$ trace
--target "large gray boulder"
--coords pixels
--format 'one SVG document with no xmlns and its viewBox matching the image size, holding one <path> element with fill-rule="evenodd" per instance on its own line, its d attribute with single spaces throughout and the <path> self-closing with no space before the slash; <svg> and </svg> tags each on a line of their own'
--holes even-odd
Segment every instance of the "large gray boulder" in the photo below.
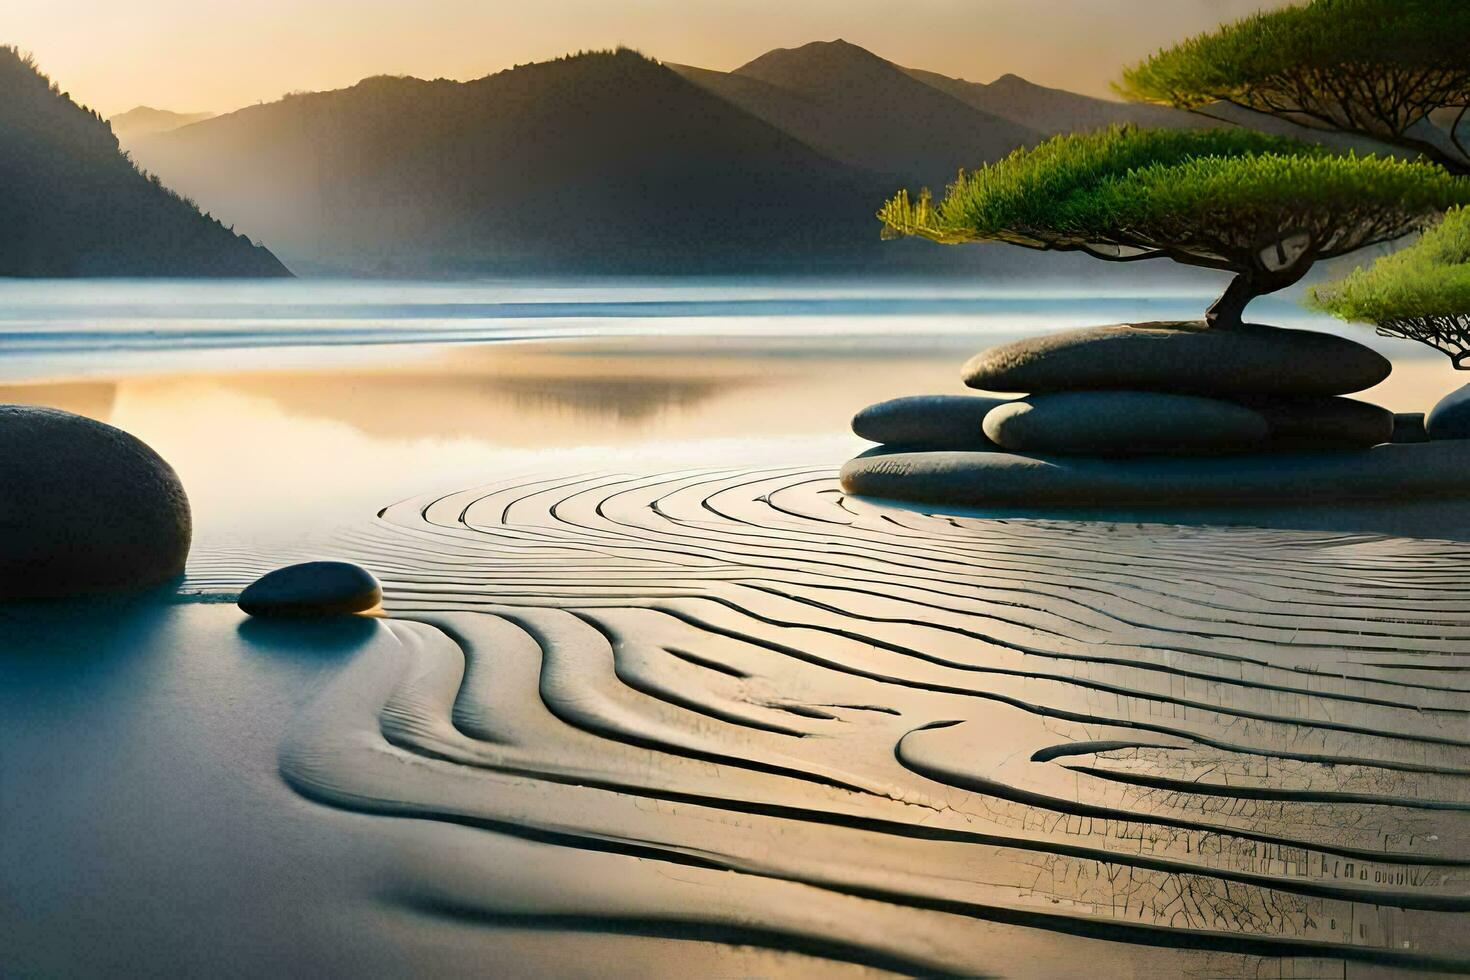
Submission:
<svg viewBox="0 0 1470 980">
<path fill-rule="evenodd" d="M 882 444 L 931 449 L 957 449 L 980 450 L 997 448 L 982 432 L 982 423 L 987 413 L 1006 400 L 981 396 L 951 395 L 920 395 L 897 398 L 875 404 L 861 410 L 852 421 L 852 431 L 862 438 Z"/>
<path fill-rule="evenodd" d="M 1341 395 L 1369 388 L 1387 378 L 1392 366 L 1386 358 L 1362 344 L 1331 334 L 1250 324 L 1231 329 L 1207 328 L 1202 320 L 1115 325 L 1047 334 L 988 349 L 972 358 L 963 369 L 964 382 L 970 387 L 989 391 L 1034 393 L 1097 389 L 1152 390 L 1229 398 L 1256 395 Z"/>
<path fill-rule="evenodd" d="M 1441 399 L 1428 414 L 1425 424 L 1428 437 L 1433 440 L 1447 440 L 1470 439 L 1470 384 L 1460 388 Z"/>
<path fill-rule="evenodd" d="M 1025 455 L 1003 452 L 929 452 L 874 455 L 848 460 L 841 472 L 842 488 L 852 494 L 937 505 L 1013 508 L 1142 505 L 1186 507 L 1198 504 L 1318 504 L 1356 500 L 1402 501 L 1438 497 L 1470 497 L 1470 441 L 1443 441 L 1414 444 L 1387 444 L 1364 450 L 1258 453 L 1228 456 L 1103 458 Z"/>
<path fill-rule="evenodd" d="M 0 599 L 55 597 L 142 590 L 182 575 L 192 537 L 191 513 L 186 494 L 174 470 L 156 452 L 132 435 L 106 424 L 56 409 L 0 404 Z"/>
<path fill-rule="evenodd" d="M 1364 448 L 1392 441 L 1395 429 L 1395 414 L 1382 407 L 1358 400 L 1331 396 L 1290 398 L 1280 397 L 1247 398 L 1242 403 L 1264 416 L 1270 428 L 1272 449 L 1327 449 Z"/>
<path fill-rule="evenodd" d="M 1143 391 L 1081 391 L 1034 395 L 1001 404 L 987 414 L 982 425 L 986 436 L 1004 449 L 1023 452 L 1092 455 L 1130 455 L 1160 453 L 1214 453 L 1246 450 L 1263 446 L 1270 432 L 1266 419 L 1255 411 L 1234 403 L 1202 397 Z"/>
<path fill-rule="evenodd" d="M 242 592 L 238 601 L 238 607 L 249 615 L 289 617 L 342 615 L 366 611 L 378 605 L 382 598 L 380 584 L 371 572 L 355 564 L 341 561 L 312 561 L 278 568 L 259 578 Z"/>
</svg>

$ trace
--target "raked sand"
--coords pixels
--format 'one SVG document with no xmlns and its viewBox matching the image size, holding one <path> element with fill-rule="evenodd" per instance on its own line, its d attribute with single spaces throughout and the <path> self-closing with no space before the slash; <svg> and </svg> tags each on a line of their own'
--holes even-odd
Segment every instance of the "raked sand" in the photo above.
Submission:
<svg viewBox="0 0 1470 980">
<path fill-rule="evenodd" d="M 177 599 L 106 607 L 13 606 L 0 659 L 1 946 L 8 972 L 258 972 L 716 974 L 838 973 L 1336 975 L 1380 968 L 1470 968 L 1470 817 L 1470 583 L 1470 520 L 1460 506 L 1255 513 L 1232 528 L 1183 514 L 979 514 L 895 507 L 842 494 L 835 469 L 856 448 L 829 402 L 841 376 L 852 408 L 911 390 L 937 364 L 785 359 L 714 364 L 700 396 L 662 401 L 641 417 L 507 398 L 502 439 L 483 424 L 460 436 L 371 432 L 344 416 L 391 418 L 391 402 L 332 408 L 321 387 L 256 376 L 152 380 L 154 396 L 192 384 L 195 429 L 217 423 L 217 446 L 172 453 L 181 472 L 225 469 L 199 493 L 206 526 Z M 386 615 L 321 626 L 246 621 L 228 600 L 262 570 L 308 556 L 359 560 L 384 581 Z M 149 441 L 185 447 L 191 431 L 122 382 L 113 413 L 157 421 Z M 505 388 L 429 386 L 487 410 Z M 208 411 L 213 397 L 234 408 L 233 432 Z M 549 452 L 530 447 L 538 414 L 548 428 Z M 324 518 L 300 472 L 339 510 Z M 258 474 L 268 448 L 291 466 Z"/>
</svg>

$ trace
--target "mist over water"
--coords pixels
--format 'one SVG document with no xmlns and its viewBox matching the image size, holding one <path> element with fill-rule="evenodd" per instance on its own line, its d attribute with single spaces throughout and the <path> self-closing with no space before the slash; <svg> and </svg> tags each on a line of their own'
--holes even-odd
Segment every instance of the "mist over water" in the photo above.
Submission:
<svg viewBox="0 0 1470 980">
<path fill-rule="evenodd" d="M 632 337 L 840 345 L 853 350 L 961 345 L 974 348 L 1038 330 L 1125 321 L 1197 318 L 1212 298 L 1209 288 L 1098 289 L 1056 282 L 999 284 L 958 280 L 768 279 L 725 277 L 667 279 L 560 279 L 410 282 L 321 280 L 266 281 L 136 280 L 49 281 L 0 280 L 0 376 L 10 381 L 170 368 L 181 369 L 319 363 L 325 355 L 306 353 L 307 349 L 336 348 L 328 359 L 342 359 L 349 348 Z M 1344 332 L 1373 343 L 1371 332 L 1308 313 L 1289 296 L 1262 298 L 1250 310 L 1256 320 Z M 1394 356 L 1411 354 L 1398 344 Z"/>
</svg>

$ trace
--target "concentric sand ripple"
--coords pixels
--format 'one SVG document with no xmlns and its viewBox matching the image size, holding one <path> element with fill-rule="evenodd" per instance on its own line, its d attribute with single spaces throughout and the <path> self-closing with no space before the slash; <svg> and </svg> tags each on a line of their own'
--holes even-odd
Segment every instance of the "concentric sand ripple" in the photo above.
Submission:
<svg viewBox="0 0 1470 980">
<path fill-rule="evenodd" d="M 651 929 L 796 948 L 905 971 L 1024 972 L 1035 950 L 1095 937 L 1137 944 L 1129 956 L 1349 958 L 1439 969 L 1470 967 L 1470 576 L 1470 548 L 1459 544 L 1352 534 L 960 518 L 886 509 L 842 495 L 829 469 L 581 476 L 497 485 L 393 505 L 337 547 L 383 577 L 391 618 L 304 716 L 282 751 L 282 773 L 304 796 L 340 807 L 456 825 L 452 845 L 415 863 L 402 900 L 456 915 L 520 918 L 561 927 Z M 199 589 L 238 588 L 266 559 L 217 554 L 196 560 L 190 582 Z"/>
</svg>

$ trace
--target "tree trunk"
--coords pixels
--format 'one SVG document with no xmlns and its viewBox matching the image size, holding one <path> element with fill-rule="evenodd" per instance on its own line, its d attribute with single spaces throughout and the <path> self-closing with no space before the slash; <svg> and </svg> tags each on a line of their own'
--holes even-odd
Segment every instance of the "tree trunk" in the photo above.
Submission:
<svg viewBox="0 0 1470 980">
<path fill-rule="evenodd" d="M 1299 282 L 1311 268 L 1316 256 L 1314 251 L 1305 254 L 1294 264 L 1286 269 L 1269 271 L 1258 269 L 1238 273 L 1220 297 L 1206 312 L 1205 319 L 1208 326 L 1215 329 L 1232 329 L 1241 327 L 1244 309 L 1254 298 L 1286 288 Z"/>
<path fill-rule="evenodd" d="M 1233 329 L 1241 326 L 1243 312 L 1248 303 L 1257 296 L 1272 290 L 1261 287 L 1254 276 L 1249 273 L 1241 273 L 1236 275 L 1222 295 L 1206 310 L 1205 319 L 1208 326 L 1215 329 Z"/>
</svg>

